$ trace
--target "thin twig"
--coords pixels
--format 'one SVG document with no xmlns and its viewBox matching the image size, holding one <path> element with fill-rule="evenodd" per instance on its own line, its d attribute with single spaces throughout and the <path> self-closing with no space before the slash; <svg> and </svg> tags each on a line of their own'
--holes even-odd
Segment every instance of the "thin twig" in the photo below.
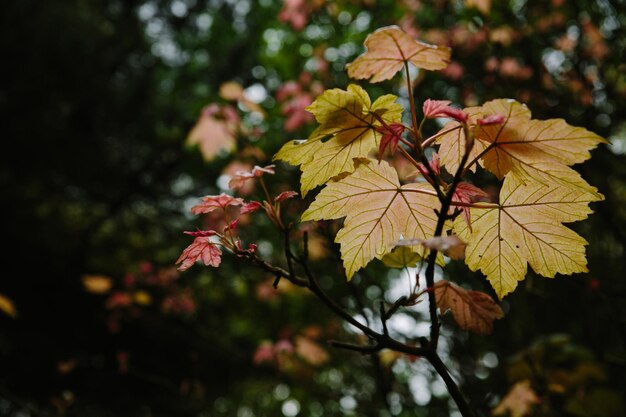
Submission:
<svg viewBox="0 0 626 417">
<path fill-rule="evenodd" d="M 345 349 L 358 352 L 364 354 L 374 354 L 380 351 L 382 348 L 379 344 L 371 345 L 360 345 L 348 343 L 340 341 L 333 340 L 329 340 L 327 343 L 334 347 Z"/>
<path fill-rule="evenodd" d="M 411 113 L 412 117 L 413 131 L 416 138 L 416 144 L 415 149 L 418 155 L 422 154 L 421 134 L 418 128 L 417 120 L 416 111 L 413 93 L 413 86 L 411 81 L 410 72 L 409 68 L 408 61 L 405 60 L 404 64 L 407 81 L 407 86 L 409 98 Z"/>
<path fill-rule="evenodd" d="M 407 296 L 402 296 L 397 299 L 387 311 L 385 316 L 385 320 L 389 320 L 395 313 L 399 308 L 400 307 L 405 306 L 408 300 Z"/>
<path fill-rule="evenodd" d="M 290 276 L 295 276 L 293 264 L 293 259 L 295 258 L 290 248 L 290 232 L 291 224 L 283 229 L 284 237 L 284 249 L 285 257 L 287 262 L 288 270 Z M 280 278 L 278 276 L 274 282 L 274 288 L 277 288 Z"/>
<path fill-rule="evenodd" d="M 380 304 L 379 308 L 382 325 L 383 329 L 383 333 L 385 336 L 389 336 L 389 334 L 387 326 L 387 316 L 385 311 L 384 302 L 380 300 Z"/>
<path fill-rule="evenodd" d="M 476 415 L 469 405 L 469 403 L 465 398 L 454 380 L 450 374 L 448 369 L 443 362 L 440 357 L 435 351 L 432 355 L 427 356 L 428 361 L 431 363 L 437 372 L 442 378 L 451 396 L 457 405 L 463 417 L 473 417 Z"/>
</svg>

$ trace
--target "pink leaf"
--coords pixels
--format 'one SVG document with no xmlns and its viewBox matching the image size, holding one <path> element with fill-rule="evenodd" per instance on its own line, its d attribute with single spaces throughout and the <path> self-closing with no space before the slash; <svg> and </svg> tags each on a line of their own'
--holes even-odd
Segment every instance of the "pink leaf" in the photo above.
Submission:
<svg viewBox="0 0 626 417">
<path fill-rule="evenodd" d="M 468 204 L 480 200 L 487 199 L 488 195 L 481 189 L 469 183 L 465 182 L 460 182 L 457 186 L 454 192 L 452 202 L 458 202 Z M 471 227 L 470 207 L 461 207 L 462 213 L 470 231 L 472 230 Z"/>
<path fill-rule="evenodd" d="M 446 118 L 444 117 L 452 118 L 460 122 L 466 122 L 469 116 L 463 111 L 450 106 L 449 107 L 450 101 L 446 100 L 432 100 L 428 99 L 424 102 L 423 107 L 424 117 L 427 118 Z"/>
<path fill-rule="evenodd" d="M 204 214 L 209 213 L 219 208 L 224 209 L 229 206 L 238 206 L 244 204 L 243 199 L 239 198 L 235 198 L 229 195 L 223 193 L 217 196 L 206 196 L 202 198 L 202 202 L 198 205 L 194 206 L 191 210 L 193 214 Z"/>
<path fill-rule="evenodd" d="M 423 104 L 423 112 L 425 118 L 433 118 L 442 117 L 440 111 L 448 106 L 452 102 L 448 100 L 438 100 L 426 99 Z"/>
<path fill-rule="evenodd" d="M 274 169 L 275 165 L 269 165 L 264 167 L 256 166 L 250 171 L 237 171 L 232 177 L 228 184 L 229 188 L 233 189 L 241 187 L 249 180 L 261 177 L 264 173 L 271 174 L 275 174 Z"/>
<path fill-rule="evenodd" d="M 383 134 L 380 142 L 379 151 L 379 159 L 381 159 L 385 151 L 388 146 L 390 147 L 390 151 L 392 155 L 396 152 L 398 144 L 405 129 L 403 125 L 399 123 L 392 123 L 376 130 Z"/>
<path fill-rule="evenodd" d="M 298 193 L 294 191 L 285 191 L 281 193 L 273 200 L 278 203 L 279 203 L 287 199 L 292 198 L 298 195 Z"/>
<path fill-rule="evenodd" d="M 196 237 L 192 244 L 186 248 L 176 262 L 177 264 L 181 263 L 177 270 L 184 271 L 190 268 L 197 260 L 201 260 L 205 265 L 217 267 L 220 265 L 222 252 L 216 244 L 210 241 L 208 237 Z"/>
<path fill-rule="evenodd" d="M 244 205 L 241 209 L 240 214 L 243 214 L 241 215 L 252 213 L 259 209 L 262 206 L 260 202 L 254 201 L 253 201 Z"/>
</svg>

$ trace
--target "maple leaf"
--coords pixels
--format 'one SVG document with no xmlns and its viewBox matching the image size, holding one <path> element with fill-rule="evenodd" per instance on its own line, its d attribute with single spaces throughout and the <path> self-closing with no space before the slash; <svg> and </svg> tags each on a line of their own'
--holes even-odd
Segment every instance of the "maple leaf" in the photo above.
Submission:
<svg viewBox="0 0 626 417">
<path fill-rule="evenodd" d="M 438 219 L 433 209 L 439 206 L 439 202 L 431 185 L 427 183 L 414 183 L 401 186 L 396 171 L 387 162 L 375 163 L 362 159 L 354 172 L 344 178 L 328 183 L 308 209 L 302 214 L 302 220 L 316 220 L 345 218 L 343 228 L 338 232 L 335 241 L 341 245 L 341 252 L 348 279 L 373 259 L 380 259 L 391 251 L 397 242 L 405 235 L 421 239 L 432 237 Z M 416 252 L 423 254 L 424 249 L 420 247 Z"/>
<path fill-rule="evenodd" d="M 488 195 L 481 189 L 469 183 L 465 182 L 459 182 L 456 187 L 453 194 L 452 201 L 455 202 L 466 203 L 470 203 L 482 199 L 488 198 Z M 471 216 L 469 207 L 465 206 L 461 206 L 461 211 L 466 222 L 471 232 Z"/>
<path fill-rule="evenodd" d="M 497 303 L 488 295 L 479 291 L 467 290 L 455 284 L 445 280 L 441 280 L 436 282 L 433 288 L 437 305 L 442 313 L 451 310 L 455 321 L 462 329 L 479 334 L 485 334 L 490 333 L 493 329 L 493 322 L 497 319 L 501 319 L 504 315 L 503 311 Z"/>
<path fill-rule="evenodd" d="M 274 169 L 275 165 L 269 165 L 264 167 L 256 166 L 250 171 L 246 171 L 242 170 L 236 171 L 229 181 L 228 185 L 230 189 L 236 189 L 244 186 L 246 182 L 252 179 L 258 178 L 262 176 L 266 173 L 269 174 L 275 174 Z"/>
<path fill-rule="evenodd" d="M 585 253 L 586 240 L 562 224 L 585 219 L 592 211 L 588 208 L 588 203 L 602 199 L 601 194 L 591 193 L 584 189 L 562 187 L 557 185 L 525 182 L 524 179 L 513 174 L 507 176 L 500 192 L 500 204 L 481 203 L 479 207 L 471 207 L 472 232 L 464 220 L 457 218 L 454 224 L 454 230 L 468 245 L 466 251 L 466 264 L 474 271 L 480 269 L 487 277 L 500 299 L 516 288 L 518 282 L 525 278 L 528 263 L 535 272 L 545 277 L 554 277 L 557 273 L 568 274 L 587 271 Z"/>
<path fill-rule="evenodd" d="M 512 417 L 523 417 L 529 415 L 535 405 L 541 403 L 540 399 L 531 386 L 530 381 L 524 380 L 516 383 L 509 391 L 498 405 L 492 412 L 493 415 L 501 415 L 506 414 Z"/>
<path fill-rule="evenodd" d="M 404 125 L 397 123 L 392 123 L 392 124 L 378 129 L 382 134 L 382 138 L 381 138 L 378 152 L 378 156 L 379 160 L 381 160 L 386 148 L 389 147 L 392 155 L 396 153 L 398 143 L 401 139 L 401 136 L 405 129 Z"/>
<path fill-rule="evenodd" d="M 209 213 L 219 208 L 224 209 L 229 206 L 236 206 L 243 205 L 244 203 L 243 199 L 233 197 L 227 194 L 222 193 L 222 194 L 215 196 L 208 196 L 202 197 L 200 204 L 192 207 L 191 210 L 193 214 L 204 214 Z"/>
<path fill-rule="evenodd" d="M 227 107 L 221 109 L 216 105 L 209 105 L 203 109 L 195 125 L 189 133 L 186 140 L 187 145 L 198 145 L 203 158 L 207 161 L 211 161 L 221 153 L 234 151 L 236 143 L 236 138 L 235 133 L 239 124 L 239 119 L 233 108 Z M 214 116 L 221 112 L 225 118 L 219 119 Z M 227 110 L 232 109 L 232 111 Z"/>
<path fill-rule="evenodd" d="M 482 165 L 501 179 L 512 170 L 531 172 L 544 178 L 552 177 L 556 182 L 559 177 L 550 175 L 549 169 L 541 173 L 540 165 L 546 163 L 548 168 L 557 164 L 568 166 L 582 162 L 590 157 L 589 150 L 606 141 L 597 135 L 583 128 L 570 126 L 563 119 L 537 120 L 531 119 L 531 114 L 526 106 L 513 100 L 500 99 L 487 102 L 483 106 L 465 109 L 470 115 L 471 123 L 474 127 L 475 138 L 474 147 L 469 160 L 479 158 Z M 439 153 L 443 164 L 453 174 L 457 169 L 465 148 L 465 138 L 459 123 L 451 122 L 441 130 L 458 128 L 441 136 L 438 140 L 440 145 Z M 485 123 L 491 114 L 504 116 L 504 121 L 498 118 L 501 123 Z"/>
<path fill-rule="evenodd" d="M 382 258 L 382 262 L 388 267 L 401 269 L 407 267 L 415 267 L 422 257 L 413 251 L 409 247 L 403 246 L 398 246 L 390 253 L 386 255 Z"/>
<path fill-rule="evenodd" d="M 518 122 L 521 124 L 530 120 L 531 116 L 530 110 L 524 105 L 513 100 L 497 99 L 486 103 L 481 107 L 473 107 L 465 108 L 464 111 L 468 116 L 469 123 L 475 132 L 475 138 L 474 145 L 470 153 L 468 161 L 471 161 L 479 157 L 486 149 L 488 144 L 481 140 L 476 140 L 476 136 L 480 136 L 480 132 L 475 131 L 479 120 L 492 115 L 505 115 L 505 121 Z M 456 121 L 451 121 L 445 125 L 440 131 L 440 133 L 446 132 L 437 139 L 437 143 L 440 144 L 439 153 L 442 165 L 446 167 L 448 171 L 453 174 L 457 171 L 459 164 L 463 157 L 466 147 L 464 131 L 460 122 Z M 475 172 L 475 165 L 470 169 Z"/>
<path fill-rule="evenodd" d="M 363 44 L 368 50 L 346 66 L 349 77 L 357 79 L 369 79 L 373 83 L 391 79 L 395 74 L 403 69 L 405 62 L 409 62 L 419 68 L 427 70 L 440 70 L 446 68 L 450 61 L 451 51 L 449 47 L 431 45 L 416 40 L 396 26 L 389 26 L 377 30 L 368 36 Z"/>
<path fill-rule="evenodd" d="M 197 260 L 201 260 L 205 265 L 217 267 L 221 264 L 221 255 L 222 253 L 220 249 L 215 243 L 210 241 L 209 237 L 201 236 L 195 238 L 192 244 L 187 247 L 182 253 L 176 262 L 176 264 L 181 264 L 177 270 L 184 271 L 190 268 Z"/>
<path fill-rule="evenodd" d="M 365 158 L 372 151 L 378 148 L 382 134 L 378 131 L 382 125 L 381 120 L 388 125 L 401 122 L 402 106 L 394 101 L 398 98 L 392 94 L 379 97 L 373 104 L 364 89 L 356 85 L 350 85 L 347 90 L 333 89 L 325 91 L 307 110 L 313 113 L 320 124 L 305 143 L 294 141 L 289 142 L 274 156 L 274 160 L 282 160 L 293 165 L 301 165 L 301 192 L 304 197 L 310 190 L 340 174 L 354 171 L 354 158 Z M 330 140 L 322 141 L 330 135 Z"/>
</svg>

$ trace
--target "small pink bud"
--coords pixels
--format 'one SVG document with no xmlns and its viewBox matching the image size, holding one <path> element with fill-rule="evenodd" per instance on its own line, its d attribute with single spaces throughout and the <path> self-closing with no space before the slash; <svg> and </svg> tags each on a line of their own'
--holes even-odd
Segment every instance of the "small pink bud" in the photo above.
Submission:
<svg viewBox="0 0 626 417">
<path fill-rule="evenodd" d="M 440 111 L 448 106 L 452 102 L 448 100 L 436 100 L 426 99 L 423 104 L 423 112 L 425 118 L 435 118 L 440 117 Z"/>
<path fill-rule="evenodd" d="M 246 204 L 242 207 L 240 212 L 242 215 L 252 213 L 259 209 L 261 207 L 261 203 L 256 201 L 253 201 Z"/>
<path fill-rule="evenodd" d="M 458 121 L 459 122 L 464 123 L 468 120 L 468 115 L 464 112 L 461 110 L 452 107 L 448 107 L 444 109 L 442 109 L 441 113 L 445 116 L 452 118 Z"/>
<path fill-rule="evenodd" d="M 298 193 L 294 191 L 285 191 L 281 193 L 273 200 L 278 203 L 279 203 L 287 199 L 295 197 Z"/>
<path fill-rule="evenodd" d="M 447 117 L 452 118 L 462 123 L 466 122 L 469 116 L 463 111 L 450 106 L 449 105 L 451 102 L 447 100 L 434 100 L 426 99 L 423 105 L 424 118 L 438 118 Z"/>
</svg>

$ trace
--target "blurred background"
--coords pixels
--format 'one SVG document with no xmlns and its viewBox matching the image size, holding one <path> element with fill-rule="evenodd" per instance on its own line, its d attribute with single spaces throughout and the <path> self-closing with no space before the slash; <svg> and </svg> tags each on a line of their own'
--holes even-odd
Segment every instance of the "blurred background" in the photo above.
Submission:
<svg viewBox="0 0 626 417">
<path fill-rule="evenodd" d="M 0 3 L 1 48 L 0 113 L 4 151 L 0 152 L 0 182 L 6 211 L 2 218 L 4 272 L 0 281 L 0 416 L 454 416 L 458 415 L 441 381 L 425 361 L 388 352 L 367 356 L 330 348 L 326 339 L 357 340 L 357 336 L 311 296 L 283 282 L 274 291 L 271 277 L 226 255 L 220 269 L 196 266 L 180 275 L 172 265 L 191 239 L 181 233 L 204 225 L 188 211 L 201 195 L 221 193 L 234 171 L 269 164 L 274 153 L 289 139 L 306 138 L 315 124 L 303 109 L 326 88 L 347 87 L 344 66 L 362 52 L 365 35 L 380 27 L 395 24 L 424 41 L 453 47 L 453 62 L 444 72 L 415 74 L 417 99 L 448 99 L 463 107 L 506 96 L 527 103 L 536 118 L 560 118 L 598 133 L 612 142 L 595 150 L 592 159 L 576 169 L 605 195 L 605 201 L 594 205 L 595 215 L 572 227 L 588 240 L 589 273 L 549 280 L 530 274 L 517 291 L 501 302 L 506 314 L 491 335 L 479 336 L 460 331 L 445 315 L 442 348 L 446 361 L 473 406 L 486 416 L 495 411 L 514 416 L 626 416 L 626 261 L 626 3 L 622 0 L 509 0 L 403 0 L 67 0 L 61 1 L 7 0 Z M 311 255 L 325 288 L 354 315 L 372 318 L 380 300 L 394 301 L 406 286 L 406 273 L 375 262 L 349 284 L 343 278 L 332 240 L 337 224 L 311 229 Z M 259 216 L 241 228 L 263 255 L 281 265 L 281 242 L 268 221 Z M 390 331 L 411 338 L 424 334 L 428 324 L 420 306 L 398 313 Z M 449 279 L 493 294 L 483 277 L 454 262 L 446 269 Z M 272 193 L 298 188 L 298 169 L 280 164 L 268 183 Z M 407 100 L 400 76 L 376 86 L 362 83 L 374 98 L 390 91 Z M 311 199 L 290 201 L 286 214 L 293 222 Z M 241 193 L 259 199 L 260 191 L 250 186 Z"/>
</svg>

